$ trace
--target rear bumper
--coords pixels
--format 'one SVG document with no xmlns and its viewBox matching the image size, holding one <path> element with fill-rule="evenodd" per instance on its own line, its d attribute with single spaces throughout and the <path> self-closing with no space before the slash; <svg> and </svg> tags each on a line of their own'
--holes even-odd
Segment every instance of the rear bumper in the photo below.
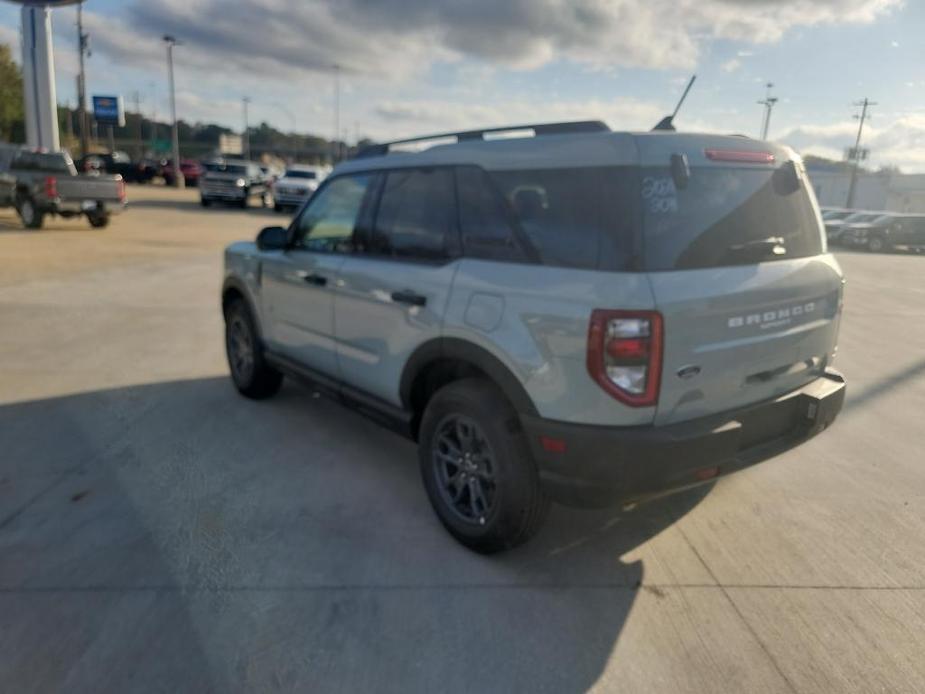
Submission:
<svg viewBox="0 0 925 694">
<path fill-rule="evenodd" d="M 635 502 L 712 480 L 719 476 L 740 470 L 795 446 L 825 429 L 833 422 L 843 406 L 846 386 L 843 375 L 828 369 L 823 376 L 801 388 L 767 401 L 736 410 L 667 426 L 627 427 L 586 426 L 526 416 L 521 418 L 546 491 L 555 500 L 569 505 L 600 506 Z M 564 452 L 549 452 L 541 443 L 542 436 L 564 442 Z"/>
</svg>

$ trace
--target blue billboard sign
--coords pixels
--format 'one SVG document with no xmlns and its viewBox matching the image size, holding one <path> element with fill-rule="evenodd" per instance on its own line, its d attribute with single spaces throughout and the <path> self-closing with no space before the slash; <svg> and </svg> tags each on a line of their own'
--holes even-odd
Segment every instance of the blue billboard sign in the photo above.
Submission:
<svg viewBox="0 0 925 694">
<path fill-rule="evenodd" d="M 92 98 L 94 118 L 100 124 L 124 127 L 125 123 L 124 109 L 121 96 L 110 96 L 94 95 Z"/>
</svg>

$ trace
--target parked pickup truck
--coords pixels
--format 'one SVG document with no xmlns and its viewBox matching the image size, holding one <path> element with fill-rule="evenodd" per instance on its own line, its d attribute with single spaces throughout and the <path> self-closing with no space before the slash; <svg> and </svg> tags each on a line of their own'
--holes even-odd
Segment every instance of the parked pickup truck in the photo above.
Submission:
<svg viewBox="0 0 925 694">
<path fill-rule="evenodd" d="M 7 173 L 16 179 L 12 203 L 16 208 L 24 226 L 31 229 L 41 228 L 46 215 L 51 214 L 69 218 L 84 214 L 92 226 L 98 228 L 107 226 L 112 214 L 120 212 L 125 208 L 126 198 L 124 182 L 121 176 L 91 175 L 78 174 L 71 158 L 66 152 L 39 152 L 21 149 L 12 159 Z"/>
<path fill-rule="evenodd" d="M 244 160 L 223 160 L 206 163 L 204 172 L 199 180 L 201 206 L 208 207 L 213 201 L 221 201 L 247 208 L 251 198 L 256 198 L 263 208 L 272 205 L 273 201 L 271 190 L 265 177 L 256 163 Z"/>
</svg>

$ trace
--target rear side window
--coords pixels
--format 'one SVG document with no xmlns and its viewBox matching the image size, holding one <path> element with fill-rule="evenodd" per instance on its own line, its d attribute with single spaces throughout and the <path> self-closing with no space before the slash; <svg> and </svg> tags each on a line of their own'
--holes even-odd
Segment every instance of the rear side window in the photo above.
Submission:
<svg viewBox="0 0 925 694">
<path fill-rule="evenodd" d="M 633 169 L 622 167 L 584 167 L 576 168 L 494 171 L 488 173 L 512 217 L 541 264 L 573 268 L 611 270 L 633 270 L 637 254 L 639 220 L 638 213 L 638 175 Z"/>
<path fill-rule="evenodd" d="M 456 169 L 457 192 L 459 207 L 459 219 L 464 252 L 468 257 L 511 262 L 522 262 L 531 256 L 522 237 L 518 237 L 511 211 L 485 172 L 476 166 L 467 166 Z"/>
<path fill-rule="evenodd" d="M 674 182 L 668 166 L 642 168 L 641 194 L 644 218 L 646 270 L 690 269 L 745 264 L 817 255 L 823 251 L 821 231 L 803 173 L 796 191 L 780 183 L 786 169 L 730 167 L 693 167 L 686 186 L 679 189 Z M 762 253 L 762 243 L 773 238 L 783 239 L 784 254 Z"/>
<path fill-rule="evenodd" d="M 448 243 L 451 232 L 455 234 L 455 199 L 453 187 L 453 171 L 448 168 L 395 169 L 386 173 L 368 249 L 370 253 L 401 258 L 428 260 L 444 259 L 449 255 Z"/>
</svg>

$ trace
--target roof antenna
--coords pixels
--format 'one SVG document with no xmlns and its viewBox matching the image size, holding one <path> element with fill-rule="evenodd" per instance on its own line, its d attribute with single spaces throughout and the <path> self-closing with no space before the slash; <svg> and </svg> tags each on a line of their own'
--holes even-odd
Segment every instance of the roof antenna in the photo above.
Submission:
<svg viewBox="0 0 925 694">
<path fill-rule="evenodd" d="M 679 111 L 687 96 L 696 78 L 696 73 L 690 79 L 674 111 L 671 115 L 665 117 L 652 129 L 655 131 L 675 131 L 676 129 L 673 124 L 673 120 Z"/>
</svg>

